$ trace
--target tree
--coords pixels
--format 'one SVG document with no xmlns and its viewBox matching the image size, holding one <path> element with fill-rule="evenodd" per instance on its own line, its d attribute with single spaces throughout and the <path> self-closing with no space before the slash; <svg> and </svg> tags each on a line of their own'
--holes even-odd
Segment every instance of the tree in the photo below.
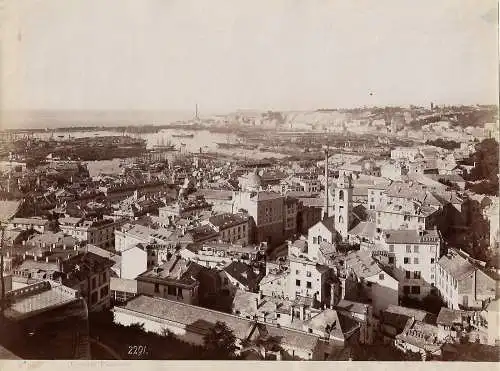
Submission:
<svg viewBox="0 0 500 371">
<path fill-rule="evenodd" d="M 208 333 L 204 337 L 204 358 L 208 359 L 218 360 L 235 359 L 235 352 L 238 348 L 235 343 L 236 341 L 236 337 L 231 329 L 223 322 L 217 321 L 213 327 L 209 329 Z"/>
<path fill-rule="evenodd" d="M 441 308 L 446 306 L 442 299 L 437 295 L 433 293 L 430 293 L 422 299 L 422 305 L 428 312 L 432 313 L 437 314 L 440 312 Z"/>
</svg>

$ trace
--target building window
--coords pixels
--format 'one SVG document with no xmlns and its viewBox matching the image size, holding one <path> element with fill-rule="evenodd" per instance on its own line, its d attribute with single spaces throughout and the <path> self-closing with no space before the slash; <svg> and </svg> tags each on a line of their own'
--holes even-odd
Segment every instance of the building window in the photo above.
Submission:
<svg viewBox="0 0 500 371">
<path fill-rule="evenodd" d="M 296 286 L 300 286 L 301 284 L 300 280 L 296 280 Z"/>
<path fill-rule="evenodd" d="M 414 264 L 419 264 L 419 259 L 418 258 L 414 258 Z"/>
<path fill-rule="evenodd" d="M 410 258 L 406 257 L 404 257 L 404 264 L 409 264 L 410 262 Z"/>
<path fill-rule="evenodd" d="M 296 270 L 296 275 L 299 275 L 300 273 L 300 271 L 298 270 Z"/>
<path fill-rule="evenodd" d="M 389 257 L 388 260 L 389 265 L 390 264 L 394 264 L 394 257 Z"/>
<path fill-rule="evenodd" d="M 91 304 L 93 304 L 97 303 L 98 299 L 98 295 L 97 292 L 98 291 L 94 292 L 91 295 Z"/>
<path fill-rule="evenodd" d="M 96 277 L 95 277 L 93 278 L 92 279 L 92 290 L 96 288 Z"/>
<path fill-rule="evenodd" d="M 414 245 L 414 253 L 419 253 L 419 246 L 418 245 Z"/>
<path fill-rule="evenodd" d="M 394 245 L 390 244 L 392 245 L 389 245 L 389 252 L 394 252 Z"/>
<path fill-rule="evenodd" d="M 416 279 L 420 279 L 421 277 L 421 272 L 419 271 L 415 271 L 414 274 L 414 278 Z"/>
<path fill-rule="evenodd" d="M 309 271 L 307 271 L 306 274 L 307 277 L 311 277 L 311 272 Z"/>
<path fill-rule="evenodd" d="M 404 294 L 406 295 L 410 293 L 410 286 L 404 286 L 403 289 Z"/>
<path fill-rule="evenodd" d="M 317 242 L 317 237 L 313 237 L 313 244 L 316 244 Z"/>
<path fill-rule="evenodd" d="M 406 251 L 407 253 L 411 253 L 411 245 L 406 245 Z"/>
<path fill-rule="evenodd" d="M 167 290 L 167 294 L 171 296 L 175 296 L 176 294 L 176 288 L 175 286 L 171 286 L 169 285 Z"/>
<path fill-rule="evenodd" d="M 410 271 L 406 271 L 405 273 L 406 275 L 406 279 L 410 279 L 411 277 L 411 272 Z"/>
<path fill-rule="evenodd" d="M 100 294 L 101 299 L 107 296 L 109 291 L 109 289 L 107 285 L 102 288 L 101 287 Z"/>
<path fill-rule="evenodd" d="M 155 283 L 154 288 L 154 292 L 157 293 L 160 291 L 159 288 L 159 284 L 157 283 Z"/>
<path fill-rule="evenodd" d="M 310 333 L 314 333 L 313 332 L 312 328 L 308 328 L 308 332 Z"/>
<path fill-rule="evenodd" d="M 411 293 L 414 294 L 420 294 L 420 286 L 412 286 L 411 289 Z"/>
<path fill-rule="evenodd" d="M 280 318 L 280 313 L 278 313 L 276 314 L 277 318 Z"/>
<path fill-rule="evenodd" d="M 379 275 L 379 280 L 384 280 L 384 275 L 385 274 L 381 273 Z"/>
<path fill-rule="evenodd" d="M 312 286 L 311 282 L 307 281 L 306 283 L 306 287 L 307 289 L 311 289 L 312 287 Z"/>
<path fill-rule="evenodd" d="M 435 260 L 434 258 L 431 258 L 431 264 L 434 264 Z"/>
<path fill-rule="evenodd" d="M 344 194 L 343 190 L 339 190 L 339 200 L 342 201 L 344 200 Z"/>
</svg>

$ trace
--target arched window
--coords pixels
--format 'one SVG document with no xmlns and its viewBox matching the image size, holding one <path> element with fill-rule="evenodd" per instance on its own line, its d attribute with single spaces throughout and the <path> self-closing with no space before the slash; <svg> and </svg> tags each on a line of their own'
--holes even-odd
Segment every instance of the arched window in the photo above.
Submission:
<svg viewBox="0 0 500 371">
<path fill-rule="evenodd" d="M 339 223 L 343 223 L 343 217 L 341 216 L 339 216 Z"/>
<path fill-rule="evenodd" d="M 344 192 L 343 190 L 339 190 L 339 200 L 343 201 L 344 199 Z"/>
</svg>

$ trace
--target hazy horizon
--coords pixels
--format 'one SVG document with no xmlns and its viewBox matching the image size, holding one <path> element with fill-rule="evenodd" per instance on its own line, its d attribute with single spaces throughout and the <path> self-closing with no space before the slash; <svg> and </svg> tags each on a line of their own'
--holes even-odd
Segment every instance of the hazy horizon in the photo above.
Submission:
<svg viewBox="0 0 500 371">
<path fill-rule="evenodd" d="M 442 104 L 451 105 L 498 104 L 498 17 L 497 2 L 493 0 L 424 0 L 417 2 L 406 0 L 347 0 L 304 2 L 289 0 L 238 2 L 215 0 L 209 4 L 186 0 L 109 0 L 105 2 L 94 0 L 37 0 L 18 0 L 5 3 L 3 35 L 1 107 L 3 111 L 150 111 L 193 113 L 197 103 L 202 114 L 212 115 L 244 110 L 304 111 L 325 108 L 350 108 L 366 106 L 396 106 Z"/>
</svg>

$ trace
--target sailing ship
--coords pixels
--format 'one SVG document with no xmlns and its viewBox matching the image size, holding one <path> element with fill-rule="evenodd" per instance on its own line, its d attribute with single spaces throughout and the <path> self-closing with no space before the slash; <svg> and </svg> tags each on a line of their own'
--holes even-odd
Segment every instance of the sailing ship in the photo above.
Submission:
<svg viewBox="0 0 500 371">
<path fill-rule="evenodd" d="M 175 150 L 175 146 L 168 140 L 167 139 L 166 143 L 163 137 L 157 141 L 157 144 L 153 145 L 153 149 L 155 150 L 166 151 L 173 151 Z"/>
<path fill-rule="evenodd" d="M 215 144 L 217 144 L 218 148 L 225 149 L 234 149 L 239 148 L 237 149 L 253 150 L 257 148 L 257 145 L 251 144 L 247 144 L 240 142 L 235 143 L 231 143 L 227 142 L 228 143 L 219 142 Z"/>
</svg>

